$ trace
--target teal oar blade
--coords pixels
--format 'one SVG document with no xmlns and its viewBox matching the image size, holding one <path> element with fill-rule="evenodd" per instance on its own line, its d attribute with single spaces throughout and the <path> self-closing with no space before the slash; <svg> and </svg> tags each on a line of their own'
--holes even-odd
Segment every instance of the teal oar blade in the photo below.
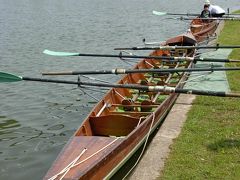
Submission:
<svg viewBox="0 0 240 180">
<path fill-rule="evenodd" d="M 153 10 L 152 13 L 155 15 L 162 16 L 163 15 L 167 15 L 167 12 L 161 12 Z"/>
<path fill-rule="evenodd" d="M 11 82 L 22 81 L 22 77 L 21 76 L 17 76 L 9 73 L 1 72 L 0 73 L 0 83 L 3 82 Z"/>
<path fill-rule="evenodd" d="M 176 13 L 162 12 L 153 10 L 152 13 L 155 15 L 161 16 L 166 15 L 173 15 L 174 16 L 179 15 L 194 16 L 198 16 L 201 14 L 191 13 Z"/>
<path fill-rule="evenodd" d="M 65 52 L 61 52 L 51 51 L 46 49 L 46 50 L 43 51 L 44 54 L 55 56 L 77 56 L 80 54 L 78 53 Z"/>
</svg>

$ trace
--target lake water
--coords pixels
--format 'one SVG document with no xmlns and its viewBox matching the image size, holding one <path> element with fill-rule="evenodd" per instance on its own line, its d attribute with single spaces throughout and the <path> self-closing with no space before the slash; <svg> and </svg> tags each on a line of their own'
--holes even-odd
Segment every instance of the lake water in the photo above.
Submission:
<svg viewBox="0 0 240 180">
<path fill-rule="evenodd" d="M 148 41 L 161 41 L 185 32 L 188 28 L 189 22 L 172 20 L 152 15 L 152 10 L 166 11 L 176 13 L 201 12 L 203 2 L 196 0 L 122 0 L 39 0 L 0 0 L 0 71 L 10 72 L 22 76 L 41 77 L 41 71 L 68 70 L 79 70 L 110 69 L 118 67 L 132 67 L 116 58 L 56 57 L 45 55 L 41 52 L 45 49 L 88 53 L 101 53 L 118 54 L 112 48 L 119 47 L 143 46 L 142 41 L 144 37 Z M 32 82 L 0 83 L 0 179 L 41 179 L 44 175 L 64 145 L 93 107 L 96 101 L 72 85 L 52 84 Z M 233 10 L 240 6 L 240 0 L 217 0 L 218 4 L 226 9 L 228 7 Z M 120 76 L 97 76 L 110 82 L 116 82 Z M 104 94 L 93 91 L 87 91 L 98 99 Z M 76 80 L 76 77 L 62 77 L 66 79 Z"/>
</svg>

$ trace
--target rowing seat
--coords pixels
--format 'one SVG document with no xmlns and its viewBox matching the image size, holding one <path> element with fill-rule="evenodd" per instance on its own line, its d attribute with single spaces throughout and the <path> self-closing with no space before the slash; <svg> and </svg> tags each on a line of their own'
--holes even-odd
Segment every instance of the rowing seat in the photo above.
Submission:
<svg viewBox="0 0 240 180">
<path fill-rule="evenodd" d="M 130 99 L 124 99 L 124 101 L 123 99 L 121 103 L 123 106 L 123 110 L 126 111 L 134 111 L 134 107 L 128 107 L 123 105 L 131 105 L 132 103 Z"/>
<path fill-rule="evenodd" d="M 124 136 L 128 135 L 138 124 L 139 120 L 140 119 L 125 115 L 107 115 L 105 116 L 93 117 L 89 117 L 89 121 L 92 129 L 93 134 L 97 136 Z"/>
<path fill-rule="evenodd" d="M 152 106 L 150 105 L 154 104 L 149 100 L 145 100 L 141 102 L 141 105 L 144 105 L 142 106 L 141 107 L 141 112 L 151 112 L 152 110 Z"/>
</svg>

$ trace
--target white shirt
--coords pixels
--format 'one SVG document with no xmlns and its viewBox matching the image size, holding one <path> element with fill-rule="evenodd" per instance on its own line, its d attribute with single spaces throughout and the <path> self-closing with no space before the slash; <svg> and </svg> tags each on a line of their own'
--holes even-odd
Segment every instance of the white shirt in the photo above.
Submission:
<svg viewBox="0 0 240 180">
<path fill-rule="evenodd" d="M 209 12 L 210 10 L 211 14 L 220 14 L 225 13 L 225 10 L 224 10 L 220 7 L 216 5 L 210 5 L 209 8 Z"/>
</svg>

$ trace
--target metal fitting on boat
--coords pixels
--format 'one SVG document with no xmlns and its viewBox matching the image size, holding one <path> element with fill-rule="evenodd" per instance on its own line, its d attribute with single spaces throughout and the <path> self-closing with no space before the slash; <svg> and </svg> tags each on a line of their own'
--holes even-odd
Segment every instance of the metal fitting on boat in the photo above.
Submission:
<svg viewBox="0 0 240 180">
<path fill-rule="evenodd" d="M 125 74 L 125 71 L 127 70 L 123 69 L 116 69 L 118 68 L 114 69 L 113 68 L 112 73 L 117 74 Z"/>
<path fill-rule="evenodd" d="M 149 91 L 154 91 L 163 92 L 167 92 L 174 93 L 175 92 L 175 88 L 166 86 L 149 86 Z"/>
<path fill-rule="evenodd" d="M 174 60 L 178 61 L 181 60 L 186 60 L 186 57 L 174 57 Z"/>
<path fill-rule="evenodd" d="M 181 60 L 192 61 L 194 60 L 194 57 L 174 57 L 174 60 L 179 60 L 177 61 Z"/>
<path fill-rule="evenodd" d="M 162 50 L 175 50 L 177 48 L 174 46 L 159 46 L 159 49 Z"/>
</svg>

